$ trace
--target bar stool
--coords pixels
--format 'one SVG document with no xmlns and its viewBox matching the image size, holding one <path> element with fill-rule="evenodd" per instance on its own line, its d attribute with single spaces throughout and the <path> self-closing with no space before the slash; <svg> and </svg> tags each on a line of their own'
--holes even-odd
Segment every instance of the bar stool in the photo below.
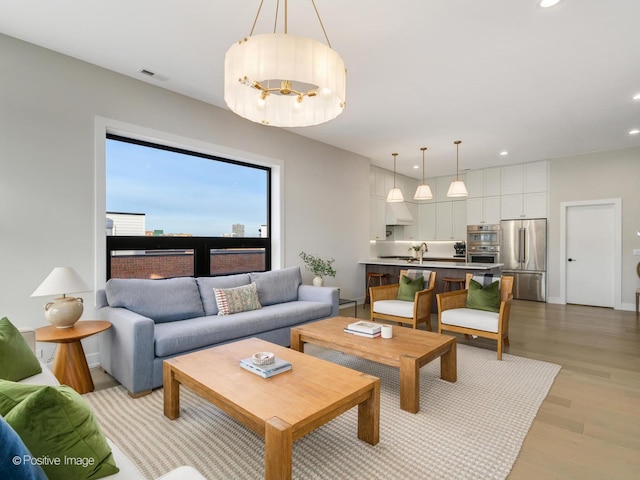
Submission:
<svg viewBox="0 0 640 480">
<path fill-rule="evenodd" d="M 370 294 L 369 289 L 371 286 L 375 286 L 376 278 L 377 280 L 377 285 L 382 286 L 384 281 L 388 276 L 388 274 L 382 273 L 367 272 L 366 292 L 364 305 L 370 302 Z"/>
<path fill-rule="evenodd" d="M 465 278 L 459 278 L 445 277 L 442 279 L 444 283 L 444 290 L 442 291 L 446 292 L 451 291 L 452 284 L 457 284 L 459 290 L 463 290 L 465 285 Z"/>
</svg>

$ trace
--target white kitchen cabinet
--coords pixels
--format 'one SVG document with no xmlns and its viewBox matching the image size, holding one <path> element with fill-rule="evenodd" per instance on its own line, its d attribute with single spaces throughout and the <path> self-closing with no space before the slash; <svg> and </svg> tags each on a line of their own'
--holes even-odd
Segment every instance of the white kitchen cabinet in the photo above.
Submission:
<svg viewBox="0 0 640 480">
<path fill-rule="evenodd" d="M 538 193 L 525 193 L 523 196 L 523 213 L 525 218 L 547 218 L 547 192 L 540 192 Z"/>
<path fill-rule="evenodd" d="M 386 224 L 385 226 L 386 203 L 385 199 L 380 197 L 370 196 L 370 240 L 386 240 Z"/>
<path fill-rule="evenodd" d="M 502 167 L 501 174 L 502 195 L 507 195 L 527 193 L 547 192 L 548 162 L 542 161 L 533 163 L 506 167 Z"/>
<path fill-rule="evenodd" d="M 451 240 L 453 228 L 453 202 L 438 202 L 436 205 L 436 240 Z"/>
<path fill-rule="evenodd" d="M 436 218 L 436 240 L 466 240 L 467 203 L 466 199 L 448 202 L 439 202 L 435 204 L 436 208 L 435 214 Z"/>
<path fill-rule="evenodd" d="M 547 192 L 540 192 L 538 193 L 531 193 L 515 195 L 503 195 L 501 198 L 501 215 L 502 219 L 535 218 L 547 218 Z"/>
<path fill-rule="evenodd" d="M 405 202 L 411 214 L 414 221 L 412 225 L 404 225 L 404 240 L 419 240 L 419 222 L 420 224 L 419 215 L 419 207 L 417 203 L 409 202 Z"/>
<path fill-rule="evenodd" d="M 452 235 L 451 240 L 466 241 L 467 233 L 466 225 L 467 213 L 467 201 L 465 200 L 452 201 Z"/>
<path fill-rule="evenodd" d="M 507 196 L 515 194 L 523 194 L 523 165 L 516 165 L 514 166 L 502 167 L 501 178 L 501 189 L 502 195 Z"/>
<path fill-rule="evenodd" d="M 469 195 L 468 198 L 479 198 L 484 196 L 484 170 L 476 170 L 467 172 L 467 184 L 466 184 Z"/>
<path fill-rule="evenodd" d="M 502 170 L 499 166 L 495 168 L 489 168 L 483 170 L 484 174 L 484 183 L 483 181 L 484 195 L 485 197 L 489 197 L 498 196 L 502 194 L 501 185 L 501 174 Z"/>
<path fill-rule="evenodd" d="M 418 205 L 419 215 L 419 224 L 418 226 L 419 240 L 436 240 L 436 203 L 422 203 Z"/>
<path fill-rule="evenodd" d="M 490 196 L 492 197 L 472 198 L 467 199 L 467 224 L 471 225 L 488 224 L 496 224 L 500 223 L 501 217 L 501 202 L 499 196 Z"/>
</svg>

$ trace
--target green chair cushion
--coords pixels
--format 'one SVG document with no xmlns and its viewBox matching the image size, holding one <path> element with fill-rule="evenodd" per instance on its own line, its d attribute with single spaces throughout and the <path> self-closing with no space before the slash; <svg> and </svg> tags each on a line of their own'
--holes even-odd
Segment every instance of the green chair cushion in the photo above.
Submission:
<svg viewBox="0 0 640 480">
<path fill-rule="evenodd" d="M 0 320 L 0 379 L 18 381 L 36 374 L 41 373 L 42 368 L 37 358 L 18 329 L 5 317 Z"/>
<path fill-rule="evenodd" d="M 113 458 L 111 450 L 89 406 L 81 396 L 68 386 L 42 386 L 26 385 L 0 380 L 0 398 L 4 398 L 3 412 L 12 403 L 14 404 L 4 416 L 5 420 L 18 434 L 35 459 L 46 459 L 40 464 L 49 480 L 84 479 L 95 479 L 114 474 L 119 471 Z"/>
<path fill-rule="evenodd" d="M 496 313 L 500 311 L 500 282 L 496 281 L 484 287 L 478 282 L 472 279 L 471 279 L 469 284 L 466 307 L 472 309 L 488 311 Z"/>
<path fill-rule="evenodd" d="M 414 280 L 411 280 L 407 275 L 402 275 L 399 285 L 398 293 L 395 299 L 400 300 L 409 301 L 413 302 L 415 298 L 415 293 L 424 289 L 424 279 L 422 276 L 418 277 Z"/>
</svg>

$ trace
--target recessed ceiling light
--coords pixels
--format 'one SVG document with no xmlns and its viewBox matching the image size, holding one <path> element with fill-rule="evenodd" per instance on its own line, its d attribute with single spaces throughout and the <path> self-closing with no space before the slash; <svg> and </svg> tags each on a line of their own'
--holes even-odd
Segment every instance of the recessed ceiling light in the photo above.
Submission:
<svg viewBox="0 0 640 480">
<path fill-rule="evenodd" d="M 632 97 L 633 100 L 640 100 L 640 93 L 637 94 Z"/>
<path fill-rule="evenodd" d="M 419 169 L 419 165 L 415 165 L 414 164 L 413 169 Z"/>
<path fill-rule="evenodd" d="M 501 151 L 500 154 L 501 156 L 505 156 L 508 155 L 508 151 Z"/>
<path fill-rule="evenodd" d="M 640 130 L 638 129 L 634 129 L 627 132 L 631 135 L 635 135 L 640 133 Z"/>
<path fill-rule="evenodd" d="M 560 0 L 539 0 L 538 2 L 538 6 L 542 8 L 548 8 L 554 6 L 560 2 Z"/>
</svg>

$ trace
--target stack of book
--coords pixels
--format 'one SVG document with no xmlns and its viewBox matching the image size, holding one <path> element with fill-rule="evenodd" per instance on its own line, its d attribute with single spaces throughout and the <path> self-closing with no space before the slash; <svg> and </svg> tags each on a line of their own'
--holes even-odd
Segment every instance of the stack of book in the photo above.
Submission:
<svg viewBox="0 0 640 480">
<path fill-rule="evenodd" d="M 281 373 L 291 370 L 292 366 L 290 362 L 276 357 L 274 362 L 267 365 L 258 365 L 254 364 L 251 357 L 240 360 L 240 365 L 242 368 L 251 372 L 264 378 L 268 378 Z"/>
<path fill-rule="evenodd" d="M 353 323 L 349 324 L 345 329 L 344 327 L 344 332 L 352 334 L 366 337 L 371 338 L 379 337 L 381 334 L 381 326 L 377 324 L 369 322 L 363 321 Z"/>
</svg>

